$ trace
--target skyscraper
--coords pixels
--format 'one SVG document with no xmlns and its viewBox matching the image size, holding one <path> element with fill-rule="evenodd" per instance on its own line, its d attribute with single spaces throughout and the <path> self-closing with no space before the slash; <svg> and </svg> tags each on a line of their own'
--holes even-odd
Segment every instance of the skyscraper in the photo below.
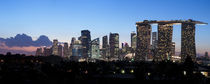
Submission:
<svg viewBox="0 0 210 84">
<path fill-rule="evenodd" d="M 113 59 L 117 60 L 119 55 L 119 34 L 117 33 L 110 33 L 109 43 L 110 45 L 110 58 Z"/>
<path fill-rule="evenodd" d="M 50 48 L 44 47 L 44 51 L 43 52 L 44 56 L 50 56 L 52 51 L 51 50 Z"/>
<path fill-rule="evenodd" d="M 70 58 L 73 60 L 78 61 L 78 58 L 79 60 L 82 56 L 82 44 L 80 40 L 75 40 L 72 46 L 72 56 Z"/>
<path fill-rule="evenodd" d="M 58 55 L 58 41 L 59 40 L 55 39 L 53 41 L 52 51 L 52 55 Z"/>
<path fill-rule="evenodd" d="M 138 45 L 136 45 L 137 39 L 137 37 L 135 32 L 132 32 L 131 35 L 131 48 L 135 51 L 136 50 L 136 46 Z"/>
<path fill-rule="evenodd" d="M 170 60 L 172 54 L 171 50 L 172 38 L 173 28 L 173 24 L 163 24 L 159 23 L 158 26 L 158 61 L 165 60 Z"/>
<path fill-rule="evenodd" d="M 76 40 L 75 36 L 74 38 L 73 36 L 69 47 L 69 56 L 72 56 L 72 52 L 73 46 Z"/>
<path fill-rule="evenodd" d="M 143 23 L 139 23 L 135 24 L 137 25 L 137 44 L 135 60 L 138 61 L 145 61 L 149 54 L 150 43 L 151 35 L 151 26 L 152 25 L 148 24 L 147 20 L 143 20 L 145 21 Z"/>
<path fill-rule="evenodd" d="M 37 48 L 36 52 L 36 56 L 42 56 L 43 55 L 42 50 L 42 48 Z"/>
<path fill-rule="evenodd" d="M 192 23 L 192 20 L 188 20 L 187 22 L 182 23 L 181 30 L 182 30 L 181 33 L 181 57 L 182 61 L 186 61 L 184 60 L 188 57 L 186 56 L 190 56 L 191 57 L 193 61 L 195 61 L 196 55 L 195 39 L 195 23 Z"/>
<path fill-rule="evenodd" d="M 63 57 L 65 58 L 69 58 L 69 54 L 68 43 L 64 43 L 63 52 Z"/>
<path fill-rule="evenodd" d="M 101 57 L 100 54 L 99 44 L 100 44 L 99 38 L 97 38 L 95 39 L 90 42 L 90 47 L 91 45 L 90 50 L 90 54 L 91 58 L 95 59 L 99 59 Z"/>
<path fill-rule="evenodd" d="M 107 58 L 108 54 L 108 50 L 109 52 L 108 47 L 108 37 L 107 36 L 103 36 L 102 41 L 103 39 L 102 44 L 102 56 L 103 58 Z"/>
<path fill-rule="evenodd" d="M 90 31 L 88 30 L 82 30 L 81 33 L 82 49 L 82 55 L 84 58 L 88 58 L 88 52 L 90 47 L 89 43 L 91 40 Z"/>
<path fill-rule="evenodd" d="M 64 57 L 63 56 L 63 47 L 60 43 L 58 47 L 58 56 Z"/>
</svg>

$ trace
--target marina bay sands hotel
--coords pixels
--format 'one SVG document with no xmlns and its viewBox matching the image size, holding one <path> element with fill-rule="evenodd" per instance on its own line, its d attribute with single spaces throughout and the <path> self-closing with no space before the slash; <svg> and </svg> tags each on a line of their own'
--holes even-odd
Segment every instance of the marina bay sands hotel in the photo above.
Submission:
<svg viewBox="0 0 210 84">
<path fill-rule="evenodd" d="M 181 25 L 181 60 L 184 61 L 188 55 L 189 56 L 191 57 L 193 61 L 195 61 L 196 55 L 195 36 L 195 25 L 198 24 L 207 24 L 207 23 L 196 21 L 190 19 L 188 20 L 176 20 L 166 21 L 162 21 L 150 20 L 152 21 L 145 20 L 142 22 L 136 22 L 137 30 L 137 43 L 135 60 L 140 61 L 144 61 L 149 54 L 150 41 L 151 37 L 151 33 L 152 27 L 151 29 L 151 24 L 158 24 L 158 39 L 157 50 L 154 60 L 159 61 L 165 60 L 169 60 L 172 54 L 171 49 L 173 26 L 175 24 Z"/>
</svg>

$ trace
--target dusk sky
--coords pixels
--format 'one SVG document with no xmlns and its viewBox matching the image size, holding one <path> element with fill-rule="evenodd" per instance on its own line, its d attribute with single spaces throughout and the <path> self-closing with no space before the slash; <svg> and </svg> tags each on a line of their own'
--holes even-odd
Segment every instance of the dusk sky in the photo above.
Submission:
<svg viewBox="0 0 210 84">
<path fill-rule="evenodd" d="M 102 36 L 107 35 L 111 32 L 115 33 L 119 33 L 120 37 L 120 42 L 128 42 L 130 46 L 130 33 L 137 30 L 135 24 L 138 21 L 142 21 L 146 19 L 151 20 L 178 20 L 180 19 L 185 20 L 189 19 L 198 20 L 203 22 L 210 23 L 210 0 L 0 0 L 0 37 L 5 38 L 13 37 L 17 34 L 21 34 L 24 33 L 30 36 L 35 40 L 41 35 L 45 35 L 49 37 L 50 40 L 57 39 L 62 42 L 67 42 L 69 43 L 72 37 L 79 37 L 81 34 L 81 30 L 87 29 L 91 31 L 91 38 L 93 39 L 98 37 L 102 38 Z M 196 25 L 196 46 L 197 52 L 202 54 L 206 51 L 210 52 L 210 25 Z M 176 52 L 180 52 L 181 40 L 181 26 L 175 24 L 173 34 L 173 41 L 176 42 Z M 157 31 L 157 25 L 153 25 L 153 31 Z"/>
</svg>

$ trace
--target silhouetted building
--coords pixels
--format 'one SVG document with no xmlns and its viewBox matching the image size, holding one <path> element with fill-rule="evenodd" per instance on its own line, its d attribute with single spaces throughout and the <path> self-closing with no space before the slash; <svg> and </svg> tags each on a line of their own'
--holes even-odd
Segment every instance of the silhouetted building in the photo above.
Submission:
<svg viewBox="0 0 210 84">
<path fill-rule="evenodd" d="M 52 53 L 52 55 L 58 55 L 58 40 L 56 39 L 54 40 L 53 40 Z"/>
<path fill-rule="evenodd" d="M 171 50 L 172 38 L 173 28 L 173 24 L 158 24 L 158 59 L 156 60 L 160 61 L 165 60 L 170 60 L 172 54 Z"/>
<path fill-rule="evenodd" d="M 209 59 L 208 52 L 205 52 L 205 56 L 203 56 L 207 59 Z"/>
<path fill-rule="evenodd" d="M 119 53 L 119 34 L 117 33 L 110 33 L 110 37 L 109 35 L 110 39 L 109 37 L 110 51 L 110 58 L 116 60 L 118 59 Z"/>
<path fill-rule="evenodd" d="M 137 45 L 136 46 L 137 38 L 136 34 L 137 33 L 133 32 L 131 34 L 131 47 L 134 51 L 135 50 Z"/>
<path fill-rule="evenodd" d="M 82 49 L 83 47 L 82 51 L 82 55 L 84 58 L 88 58 L 88 54 L 90 46 L 89 43 L 91 40 L 90 31 L 88 30 L 82 30 L 81 33 L 81 37 L 80 37 L 82 44 Z"/>
<path fill-rule="evenodd" d="M 97 38 L 95 39 L 90 42 L 90 47 L 91 45 L 90 50 L 90 55 L 92 59 L 97 59 L 101 58 L 100 53 L 99 45 L 100 43 L 99 38 Z"/>
<path fill-rule="evenodd" d="M 63 57 L 65 58 L 69 58 L 69 54 L 68 43 L 64 43 L 63 52 Z"/>
<path fill-rule="evenodd" d="M 36 56 L 43 56 L 42 49 L 43 48 L 37 48 L 36 52 Z"/>
<path fill-rule="evenodd" d="M 50 48 L 44 47 L 43 55 L 46 56 L 50 56 L 52 51 L 51 50 Z"/>
<path fill-rule="evenodd" d="M 61 56 L 62 58 L 63 54 L 63 46 L 60 44 L 58 47 L 58 56 Z"/>
<path fill-rule="evenodd" d="M 143 23 L 139 23 L 135 24 L 137 25 L 137 44 L 135 57 L 135 61 L 142 61 L 146 60 L 147 56 L 148 58 L 150 45 L 151 31 L 151 25 L 147 23 L 147 21 L 146 19 Z"/>
</svg>

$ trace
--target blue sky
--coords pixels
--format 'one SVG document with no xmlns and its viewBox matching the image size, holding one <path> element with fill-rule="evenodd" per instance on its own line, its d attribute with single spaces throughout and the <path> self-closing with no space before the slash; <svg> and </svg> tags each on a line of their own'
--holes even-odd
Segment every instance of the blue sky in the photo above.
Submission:
<svg viewBox="0 0 210 84">
<path fill-rule="evenodd" d="M 0 37 L 6 38 L 14 36 L 20 33 L 24 33 L 31 36 L 35 39 L 42 35 L 49 36 L 50 40 L 57 39 L 63 42 L 70 42 L 71 37 L 76 37 L 80 36 L 80 31 L 84 29 L 90 30 L 91 32 L 92 39 L 106 35 L 109 35 L 110 32 L 116 32 L 120 34 L 120 42 L 126 42 L 130 43 L 130 34 L 132 31 L 136 31 L 135 22 L 139 21 L 143 21 L 144 19 L 153 20 L 177 20 L 181 19 L 185 20 L 190 18 L 192 19 L 210 23 L 210 0 L 0 0 Z M 205 51 L 210 51 L 210 38 L 209 40 L 210 32 L 210 25 L 203 25 L 201 26 L 196 26 L 196 44 L 197 52 L 202 53 Z M 176 49 L 178 53 L 180 51 L 181 39 L 181 26 L 174 26 L 173 39 L 176 43 Z M 157 31 L 155 24 L 152 31 Z"/>
</svg>

